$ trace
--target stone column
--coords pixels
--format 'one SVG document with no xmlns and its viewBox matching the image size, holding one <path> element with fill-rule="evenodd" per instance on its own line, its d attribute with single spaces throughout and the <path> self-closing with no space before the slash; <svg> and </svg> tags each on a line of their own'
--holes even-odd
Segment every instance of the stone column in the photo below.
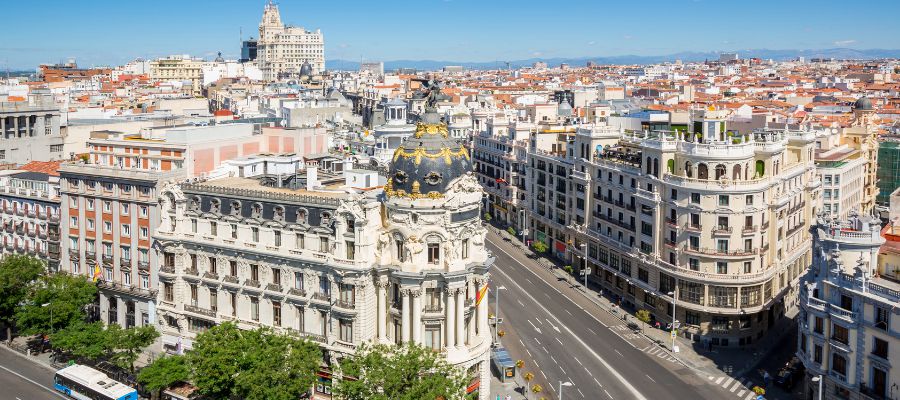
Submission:
<svg viewBox="0 0 900 400">
<path fill-rule="evenodd" d="M 19 136 L 20 138 L 19 123 L 19 116 L 15 116 L 13 117 L 14 129 L 14 137 L 18 138 Z"/>
<path fill-rule="evenodd" d="M 401 291 L 402 301 L 402 314 L 401 323 L 402 327 L 401 332 L 402 332 L 401 337 L 402 342 L 408 342 L 410 339 L 410 334 L 411 330 L 410 326 L 411 322 L 410 307 L 410 293 L 409 289 L 404 289 Z"/>
<path fill-rule="evenodd" d="M 446 337 L 446 347 L 452 347 L 456 346 L 456 322 L 457 324 L 456 315 L 456 310 L 457 306 L 456 301 L 456 293 L 459 289 L 447 289 L 446 294 L 446 321 L 445 325 Z"/>
<path fill-rule="evenodd" d="M 377 333 L 379 341 L 386 341 L 386 323 L 387 315 L 386 311 L 387 305 L 387 299 L 386 290 L 387 282 L 380 281 L 376 283 L 377 301 Z"/>
<path fill-rule="evenodd" d="M 25 136 L 28 137 L 34 136 L 32 134 L 32 132 L 31 120 L 30 116 L 26 116 L 25 119 L 26 131 Z"/>
<path fill-rule="evenodd" d="M 412 339 L 417 345 L 422 343 L 421 337 L 422 331 L 422 309 L 421 298 L 422 294 L 421 290 L 417 289 L 411 293 L 413 303 L 412 306 L 412 322 L 411 326 L 412 330 Z"/>
<path fill-rule="evenodd" d="M 465 332 L 465 318 L 464 313 L 465 307 L 464 294 L 464 290 L 458 287 L 455 292 L 456 302 L 455 300 L 456 324 L 456 346 L 461 347 L 466 347 Z"/>
</svg>

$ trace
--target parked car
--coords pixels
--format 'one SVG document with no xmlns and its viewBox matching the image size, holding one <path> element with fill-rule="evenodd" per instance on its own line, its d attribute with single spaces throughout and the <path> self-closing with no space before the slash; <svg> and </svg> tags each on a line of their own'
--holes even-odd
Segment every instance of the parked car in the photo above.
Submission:
<svg viewBox="0 0 900 400">
<path fill-rule="evenodd" d="M 775 379 L 775 384 L 790 390 L 802 377 L 804 374 L 805 368 L 800 360 L 796 357 L 792 357 L 777 373 Z"/>
</svg>

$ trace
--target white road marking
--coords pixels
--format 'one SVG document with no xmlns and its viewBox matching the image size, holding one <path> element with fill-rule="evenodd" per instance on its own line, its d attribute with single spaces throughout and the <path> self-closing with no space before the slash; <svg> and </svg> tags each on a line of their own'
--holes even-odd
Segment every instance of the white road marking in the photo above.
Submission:
<svg viewBox="0 0 900 400">
<path fill-rule="evenodd" d="M 0 366 L 0 368 L 20 378 L 53 394 L 58 397 L 63 399 L 67 399 L 67 397 L 61 395 L 56 391 L 35 381 L 24 376 L 4 366 Z"/>
<path fill-rule="evenodd" d="M 558 337 L 556 339 L 559 344 L 562 345 L 563 345 L 563 344 Z"/>
<path fill-rule="evenodd" d="M 740 382 L 736 382 L 731 388 L 729 391 L 731 392 L 735 392 L 737 389 L 738 388 L 742 386 Z"/>
<path fill-rule="evenodd" d="M 569 314 L 569 315 L 574 317 L 574 315 L 567 309 L 564 310 L 564 311 Z"/>
<path fill-rule="evenodd" d="M 549 354 L 548 350 L 546 349 L 547 348 L 542 346 L 542 348 L 545 352 L 545 353 Z"/>
<path fill-rule="evenodd" d="M 731 383 L 734 379 L 732 377 L 728 377 L 728 378 L 722 385 L 723 388 L 727 389 Z"/>
<path fill-rule="evenodd" d="M 529 293 L 522 288 L 515 280 L 498 268 L 496 271 L 503 276 L 513 285 L 547 314 L 552 316 L 574 339 L 609 370 L 611 374 L 625 386 L 627 390 L 632 393 L 634 399 L 639 400 L 648 400 L 641 393 L 604 359 L 598 354 L 567 326 L 558 321 L 558 319 L 549 312 L 549 310 L 540 303 Z M 515 259 L 504 250 L 498 246 L 499 250 L 503 252 L 508 256 Z"/>
<path fill-rule="evenodd" d="M 553 362 L 557 364 L 558 364 L 557 360 L 552 356 L 550 356 L 551 360 L 555 361 Z"/>
<path fill-rule="evenodd" d="M 522 307 L 524 308 L 525 307 L 523 303 L 519 300 L 517 299 L 518 304 Z"/>
<path fill-rule="evenodd" d="M 597 335 L 597 333 L 593 330 L 590 328 L 587 329 L 594 335 Z"/>
<path fill-rule="evenodd" d="M 537 338 L 534 338 L 535 342 L 537 342 L 538 345 L 542 344 L 540 342 Z"/>
<path fill-rule="evenodd" d="M 624 355 L 616 349 L 613 350 L 622 357 L 624 357 Z"/>
<path fill-rule="evenodd" d="M 746 400 L 750 400 L 752 399 L 757 395 L 751 391 L 747 396 L 745 399 Z"/>
<path fill-rule="evenodd" d="M 587 398 L 586 397 L 582 391 L 581 392 L 580 388 L 577 388 L 577 390 L 581 395 L 583 398 Z"/>
<path fill-rule="evenodd" d="M 542 293 L 549 299 L 550 299 L 550 296 L 546 293 Z"/>
<path fill-rule="evenodd" d="M 539 368 L 539 370 L 544 377 L 545 380 L 549 380 L 548 379 L 544 372 L 542 371 L 544 370 L 540 370 Z"/>
<path fill-rule="evenodd" d="M 581 360 L 576 359 L 578 358 L 573 356 L 573 360 L 574 358 L 576 362 L 583 366 L 583 364 L 579 361 Z"/>
<path fill-rule="evenodd" d="M 726 378 L 723 376 L 716 380 L 715 384 L 717 385 L 721 384 L 721 382 Z"/>
<path fill-rule="evenodd" d="M 604 391 L 610 399 L 614 398 L 611 396 L 609 392 L 604 389 Z"/>
<path fill-rule="evenodd" d="M 542 333 L 540 329 L 535 326 L 529 319 L 528 322 L 535 330 L 536 330 L 538 334 L 540 334 Z"/>
<path fill-rule="evenodd" d="M 603 386 L 595 377 L 594 379 L 595 381 L 598 385 L 599 386 L 602 388 Z"/>
<path fill-rule="evenodd" d="M 738 398 L 739 397 L 743 396 L 746 391 L 747 390 L 740 390 L 737 394 Z"/>
<path fill-rule="evenodd" d="M 526 347 L 526 350 L 525 348 L 526 352 L 529 356 L 529 358 L 533 358 L 533 357 L 529 350 Z"/>
<path fill-rule="evenodd" d="M 645 374 L 646 377 L 655 383 L 656 383 L 656 382 L 653 378 L 648 375 Z"/>
<path fill-rule="evenodd" d="M 707 379 L 711 380 L 715 378 L 715 377 L 711 375 L 707 377 L 709 378 Z"/>
<path fill-rule="evenodd" d="M 526 277 L 525 279 L 531 284 L 533 285 L 534 284 L 530 279 Z"/>
</svg>

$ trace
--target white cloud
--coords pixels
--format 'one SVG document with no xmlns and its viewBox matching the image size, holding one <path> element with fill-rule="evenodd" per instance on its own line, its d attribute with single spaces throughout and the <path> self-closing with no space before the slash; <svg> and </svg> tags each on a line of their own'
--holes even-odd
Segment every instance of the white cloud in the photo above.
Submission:
<svg viewBox="0 0 900 400">
<path fill-rule="evenodd" d="M 842 40 L 834 41 L 833 44 L 837 46 L 843 46 L 855 44 L 858 41 L 851 39 L 847 39 L 849 40 Z"/>
<path fill-rule="evenodd" d="M 592 45 L 596 44 L 596 41 L 590 41 L 586 44 L 591 45 Z"/>
<path fill-rule="evenodd" d="M 623 39 L 626 40 L 630 40 L 634 37 L 631 35 L 626 35 L 628 34 L 624 35 L 623 34 Z"/>
</svg>

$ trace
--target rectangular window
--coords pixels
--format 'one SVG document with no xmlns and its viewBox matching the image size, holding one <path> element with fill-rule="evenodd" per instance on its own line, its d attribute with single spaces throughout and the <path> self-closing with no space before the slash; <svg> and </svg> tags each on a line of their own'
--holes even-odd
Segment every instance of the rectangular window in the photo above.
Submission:
<svg viewBox="0 0 900 400">
<path fill-rule="evenodd" d="M 296 236 L 295 244 L 297 248 L 301 250 L 305 249 L 305 235 L 301 233 L 297 233 Z"/>
<path fill-rule="evenodd" d="M 124 215 L 128 215 L 129 213 L 129 204 L 127 203 L 122 203 L 121 206 L 121 214 Z"/>
<path fill-rule="evenodd" d="M 351 343 L 353 342 L 353 337 L 352 320 L 340 320 L 339 326 L 340 332 L 340 340 L 344 342 Z"/>
<path fill-rule="evenodd" d="M 350 260 L 355 260 L 355 252 L 356 248 L 355 246 L 355 242 L 351 241 L 346 241 L 345 243 L 347 259 Z"/>
<path fill-rule="evenodd" d="M 327 277 L 325 276 L 320 276 L 319 281 L 319 292 L 324 295 L 328 297 L 330 297 L 330 290 L 331 286 L 329 281 Z"/>
<path fill-rule="evenodd" d="M 218 308 L 218 304 L 217 291 L 216 289 L 209 289 L 209 298 L 210 310 L 214 312 L 217 312 Z"/>
<path fill-rule="evenodd" d="M 466 259 L 469 257 L 469 238 L 468 240 L 467 238 L 462 240 L 461 258 Z"/>
<path fill-rule="evenodd" d="M 231 316 L 236 318 L 237 314 L 237 293 L 231 291 L 230 296 Z"/>
<path fill-rule="evenodd" d="M 173 283 L 169 282 L 163 282 L 163 286 L 164 298 L 165 301 L 172 302 L 174 298 L 174 290 Z"/>
<path fill-rule="evenodd" d="M 190 305 L 196 307 L 198 306 L 198 288 L 196 284 L 191 284 L 190 286 L 189 284 L 190 292 Z"/>
<path fill-rule="evenodd" d="M 700 202 L 700 194 L 698 193 L 691 193 L 691 203 L 695 204 L 699 204 Z"/>
<path fill-rule="evenodd" d="M 839 375 L 846 376 L 847 368 L 847 362 L 846 358 L 841 355 L 837 353 L 832 353 L 832 366 L 831 370 Z"/>
<path fill-rule="evenodd" d="M 198 231 L 198 220 L 194 218 L 192 218 L 191 221 L 191 232 L 193 233 L 197 233 Z"/>
<path fill-rule="evenodd" d="M 435 243 L 428 243 L 428 264 L 438 264 L 440 260 L 440 249 L 439 244 Z"/>
<path fill-rule="evenodd" d="M 279 328 L 282 324 L 281 311 L 281 303 L 276 301 L 272 302 L 273 321 L 273 325 Z"/>
<path fill-rule="evenodd" d="M 147 227 L 141 227 L 140 230 L 140 236 L 142 239 L 146 239 L 148 237 L 149 231 Z"/>
<path fill-rule="evenodd" d="M 214 221 L 210 221 L 210 235 L 213 236 L 217 236 L 217 223 Z"/>
<path fill-rule="evenodd" d="M 272 283 L 276 285 L 281 285 L 281 270 L 277 268 L 273 268 L 271 269 L 272 275 Z"/>
<path fill-rule="evenodd" d="M 251 280 L 258 282 L 259 282 L 259 269 L 258 265 L 254 264 L 249 264 L 250 270 Z"/>
<path fill-rule="evenodd" d="M 140 206 L 140 217 L 143 218 L 147 218 L 148 216 L 148 206 Z"/>
<path fill-rule="evenodd" d="M 723 262 L 719 261 L 721 262 L 717 262 L 717 273 L 720 274 L 727 274 L 728 272 L 727 262 Z"/>
<path fill-rule="evenodd" d="M 104 221 L 103 225 L 104 227 L 104 233 L 111 233 L 112 229 L 112 223 L 108 221 Z"/>
<path fill-rule="evenodd" d="M 700 316 L 698 313 L 687 311 L 685 315 L 685 323 L 689 325 L 695 326 L 699 326 L 700 324 Z"/>
<path fill-rule="evenodd" d="M 130 225 L 128 224 L 122 224 L 121 227 L 121 235 L 125 237 L 130 237 Z"/>
<path fill-rule="evenodd" d="M 844 344 L 848 344 L 849 340 L 849 332 L 847 328 L 837 324 L 833 324 L 832 331 L 832 339 Z"/>
<path fill-rule="evenodd" d="M 301 272 L 295 271 L 294 274 L 294 288 L 300 290 L 304 289 L 303 288 L 303 273 Z"/>
<path fill-rule="evenodd" d="M 426 325 L 425 329 L 424 346 L 434 351 L 440 351 L 442 346 L 441 341 L 441 330 L 439 326 L 430 326 Z"/>
<path fill-rule="evenodd" d="M 823 349 L 821 345 L 815 344 L 814 347 L 813 355 L 813 359 L 815 363 L 820 364 L 822 363 L 823 355 Z"/>
<path fill-rule="evenodd" d="M 888 309 L 881 307 L 875 307 L 875 313 L 874 326 L 879 329 L 887 331 L 890 323 L 889 317 L 890 313 Z"/>
<path fill-rule="evenodd" d="M 728 206 L 729 204 L 729 196 L 727 195 L 719 195 L 718 198 L 718 205 L 721 206 Z"/>
<path fill-rule="evenodd" d="M 252 236 L 252 241 L 255 242 L 259 242 L 259 228 L 257 227 L 253 227 L 251 228 Z"/>
<path fill-rule="evenodd" d="M 692 258 L 690 259 L 689 260 L 689 268 L 694 271 L 699 271 L 699 265 L 700 267 L 699 260 L 697 259 Z"/>
<path fill-rule="evenodd" d="M 250 319 L 254 321 L 259 321 L 259 301 L 258 297 L 252 296 L 250 296 Z"/>
<path fill-rule="evenodd" d="M 238 228 L 237 224 L 231 224 L 231 238 L 233 239 L 237 239 L 238 235 Z"/>
<path fill-rule="evenodd" d="M 638 279 L 644 282 L 649 282 L 649 275 L 648 271 L 642 268 L 638 268 Z"/>
<path fill-rule="evenodd" d="M 744 262 L 743 267 L 743 272 L 746 274 L 750 274 L 752 271 L 752 262 L 746 261 L 748 262 Z"/>
<path fill-rule="evenodd" d="M 274 237 L 274 245 L 279 248 L 282 244 L 282 236 L 281 232 L 282 231 L 277 230 L 273 231 Z"/>
<path fill-rule="evenodd" d="M 873 345 L 872 354 L 881 358 L 886 359 L 888 358 L 888 342 L 877 337 L 873 337 Z"/>
<path fill-rule="evenodd" d="M 238 265 L 237 261 L 233 260 L 231 260 L 230 262 L 229 260 L 230 268 L 230 276 L 235 277 L 237 277 L 238 271 Z"/>
<path fill-rule="evenodd" d="M 213 274 L 217 274 L 217 258 L 210 256 L 208 258 L 209 272 Z"/>
</svg>

